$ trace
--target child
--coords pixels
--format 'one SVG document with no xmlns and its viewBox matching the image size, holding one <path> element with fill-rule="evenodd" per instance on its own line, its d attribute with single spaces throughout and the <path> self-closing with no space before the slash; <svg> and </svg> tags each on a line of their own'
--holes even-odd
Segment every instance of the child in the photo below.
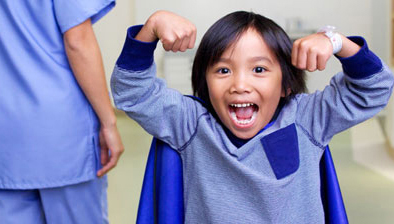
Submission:
<svg viewBox="0 0 394 224">
<path fill-rule="evenodd" d="M 118 108 L 125 111 L 152 135 L 168 144 L 181 155 L 184 177 L 185 223 L 324 223 L 324 213 L 320 193 L 319 160 L 333 135 L 373 116 L 385 106 L 391 94 L 394 79 L 386 66 L 370 51 L 364 39 L 360 37 L 347 38 L 338 34 L 316 33 L 296 41 L 291 49 L 291 42 L 283 30 L 272 21 L 260 15 L 247 12 L 234 12 L 220 19 L 205 34 L 196 53 L 193 67 L 192 80 L 194 94 L 202 99 L 203 103 L 166 87 L 164 81 L 155 77 L 156 72 L 153 60 L 153 52 L 159 39 L 166 50 L 183 51 L 193 47 L 196 33 L 195 28 L 189 21 L 170 12 L 160 11 L 153 14 L 143 26 L 134 26 L 129 29 L 125 45 L 116 65 L 112 80 L 113 97 Z M 310 94 L 301 93 L 306 89 L 302 70 L 323 70 L 334 49 L 343 66 L 344 71 L 337 74 L 323 91 Z M 343 47 L 336 44 L 340 40 Z"/>
</svg>

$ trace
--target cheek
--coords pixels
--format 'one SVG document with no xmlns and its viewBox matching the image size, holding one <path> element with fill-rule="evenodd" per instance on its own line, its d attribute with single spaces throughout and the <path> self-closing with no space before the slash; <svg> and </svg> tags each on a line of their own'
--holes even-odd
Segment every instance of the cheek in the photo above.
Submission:
<svg viewBox="0 0 394 224">
<path fill-rule="evenodd" d="M 207 79 L 207 85 L 208 89 L 209 97 L 210 102 L 215 112 L 220 118 L 223 122 L 223 117 L 222 117 L 226 112 L 227 111 L 225 106 L 223 106 L 222 102 L 224 102 L 224 93 L 223 89 L 219 81 L 212 79 L 210 81 L 208 77 Z"/>
<path fill-rule="evenodd" d="M 208 97 L 207 95 L 208 99 L 206 100 L 209 100 L 214 110 L 217 111 L 217 107 L 216 105 L 217 99 L 216 99 L 217 97 L 215 93 L 214 84 L 213 85 L 212 80 L 209 79 L 208 74 L 206 80 L 207 85 L 207 89 Z"/>
<path fill-rule="evenodd" d="M 206 80 L 207 84 L 208 91 L 209 97 L 210 99 L 212 104 L 216 101 L 220 94 L 219 88 L 217 87 L 219 86 L 216 80 L 212 78 L 208 77 L 207 78 Z"/>
<path fill-rule="evenodd" d="M 259 83 L 261 84 L 257 87 L 256 88 L 263 100 L 263 101 L 268 102 L 275 102 L 285 95 L 283 89 L 282 91 L 282 86 L 280 82 L 275 81 L 271 82 L 267 82 L 267 80 L 264 81 L 266 82 Z"/>
<path fill-rule="evenodd" d="M 211 103 L 214 108 L 215 111 L 218 112 L 219 107 L 221 99 L 219 91 L 213 86 L 211 88 L 208 86 L 209 99 Z"/>
<path fill-rule="evenodd" d="M 207 90 L 209 99 L 211 102 L 212 104 L 212 96 L 214 95 L 212 86 L 213 86 L 209 78 L 206 79 L 207 86 Z"/>
<path fill-rule="evenodd" d="M 281 74 L 277 74 L 277 78 L 276 76 L 273 80 L 270 81 L 271 85 L 270 85 L 272 89 L 271 90 L 271 96 L 276 98 L 277 97 L 283 97 L 285 96 L 285 92 L 282 87 L 282 76 Z"/>
</svg>

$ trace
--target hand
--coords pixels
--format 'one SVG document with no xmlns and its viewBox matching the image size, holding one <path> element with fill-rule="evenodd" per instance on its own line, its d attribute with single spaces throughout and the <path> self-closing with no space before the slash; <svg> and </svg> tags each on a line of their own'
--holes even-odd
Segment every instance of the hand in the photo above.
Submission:
<svg viewBox="0 0 394 224">
<path fill-rule="evenodd" d="M 97 172 L 97 176 L 101 177 L 107 173 L 109 171 L 116 166 L 119 159 L 124 150 L 124 147 L 121 141 L 121 139 L 118 131 L 116 125 L 111 126 L 109 127 L 105 127 L 101 125 L 99 137 L 100 141 L 101 151 L 101 163 L 104 167 Z M 109 152 L 110 150 L 110 154 L 109 156 Z"/>
<path fill-rule="evenodd" d="M 324 70 L 328 60 L 331 56 L 333 52 L 333 48 L 329 38 L 322 33 L 316 33 L 299 39 L 294 42 L 292 52 L 292 64 L 296 67 L 303 70 L 307 69 L 308 71 L 312 72 L 316 70 Z"/>
<path fill-rule="evenodd" d="M 171 51 L 175 52 L 180 51 L 184 52 L 187 48 L 192 49 L 194 46 L 196 38 L 196 26 L 186 19 L 173 13 L 166 11 L 158 11 L 151 15 L 143 27 L 137 35 L 135 39 L 146 42 L 151 42 L 158 39 L 162 42 L 163 48 L 167 51 Z"/>
</svg>

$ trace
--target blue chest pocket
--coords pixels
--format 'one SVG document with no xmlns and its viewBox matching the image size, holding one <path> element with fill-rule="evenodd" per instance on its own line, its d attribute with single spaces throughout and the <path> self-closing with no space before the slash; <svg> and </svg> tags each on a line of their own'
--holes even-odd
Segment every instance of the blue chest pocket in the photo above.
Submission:
<svg viewBox="0 0 394 224">
<path fill-rule="evenodd" d="M 295 124 L 291 124 L 291 125 L 270 134 L 264 137 L 260 140 L 263 146 L 268 159 L 271 166 L 277 179 L 281 179 L 295 172 L 299 167 L 299 152 L 298 139 Z"/>
</svg>

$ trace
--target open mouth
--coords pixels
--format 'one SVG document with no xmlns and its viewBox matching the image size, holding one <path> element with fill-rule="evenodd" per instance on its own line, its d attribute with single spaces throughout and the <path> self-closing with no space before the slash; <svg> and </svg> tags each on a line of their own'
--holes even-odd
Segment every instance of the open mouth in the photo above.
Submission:
<svg viewBox="0 0 394 224">
<path fill-rule="evenodd" d="M 252 103 L 239 103 L 235 104 L 230 104 L 229 107 L 229 111 L 232 119 L 235 123 L 239 125 L 246 126 L 253 123 L 253 122 L 256 118 L 258 109 L 258 106 Z"/>
</svg>

